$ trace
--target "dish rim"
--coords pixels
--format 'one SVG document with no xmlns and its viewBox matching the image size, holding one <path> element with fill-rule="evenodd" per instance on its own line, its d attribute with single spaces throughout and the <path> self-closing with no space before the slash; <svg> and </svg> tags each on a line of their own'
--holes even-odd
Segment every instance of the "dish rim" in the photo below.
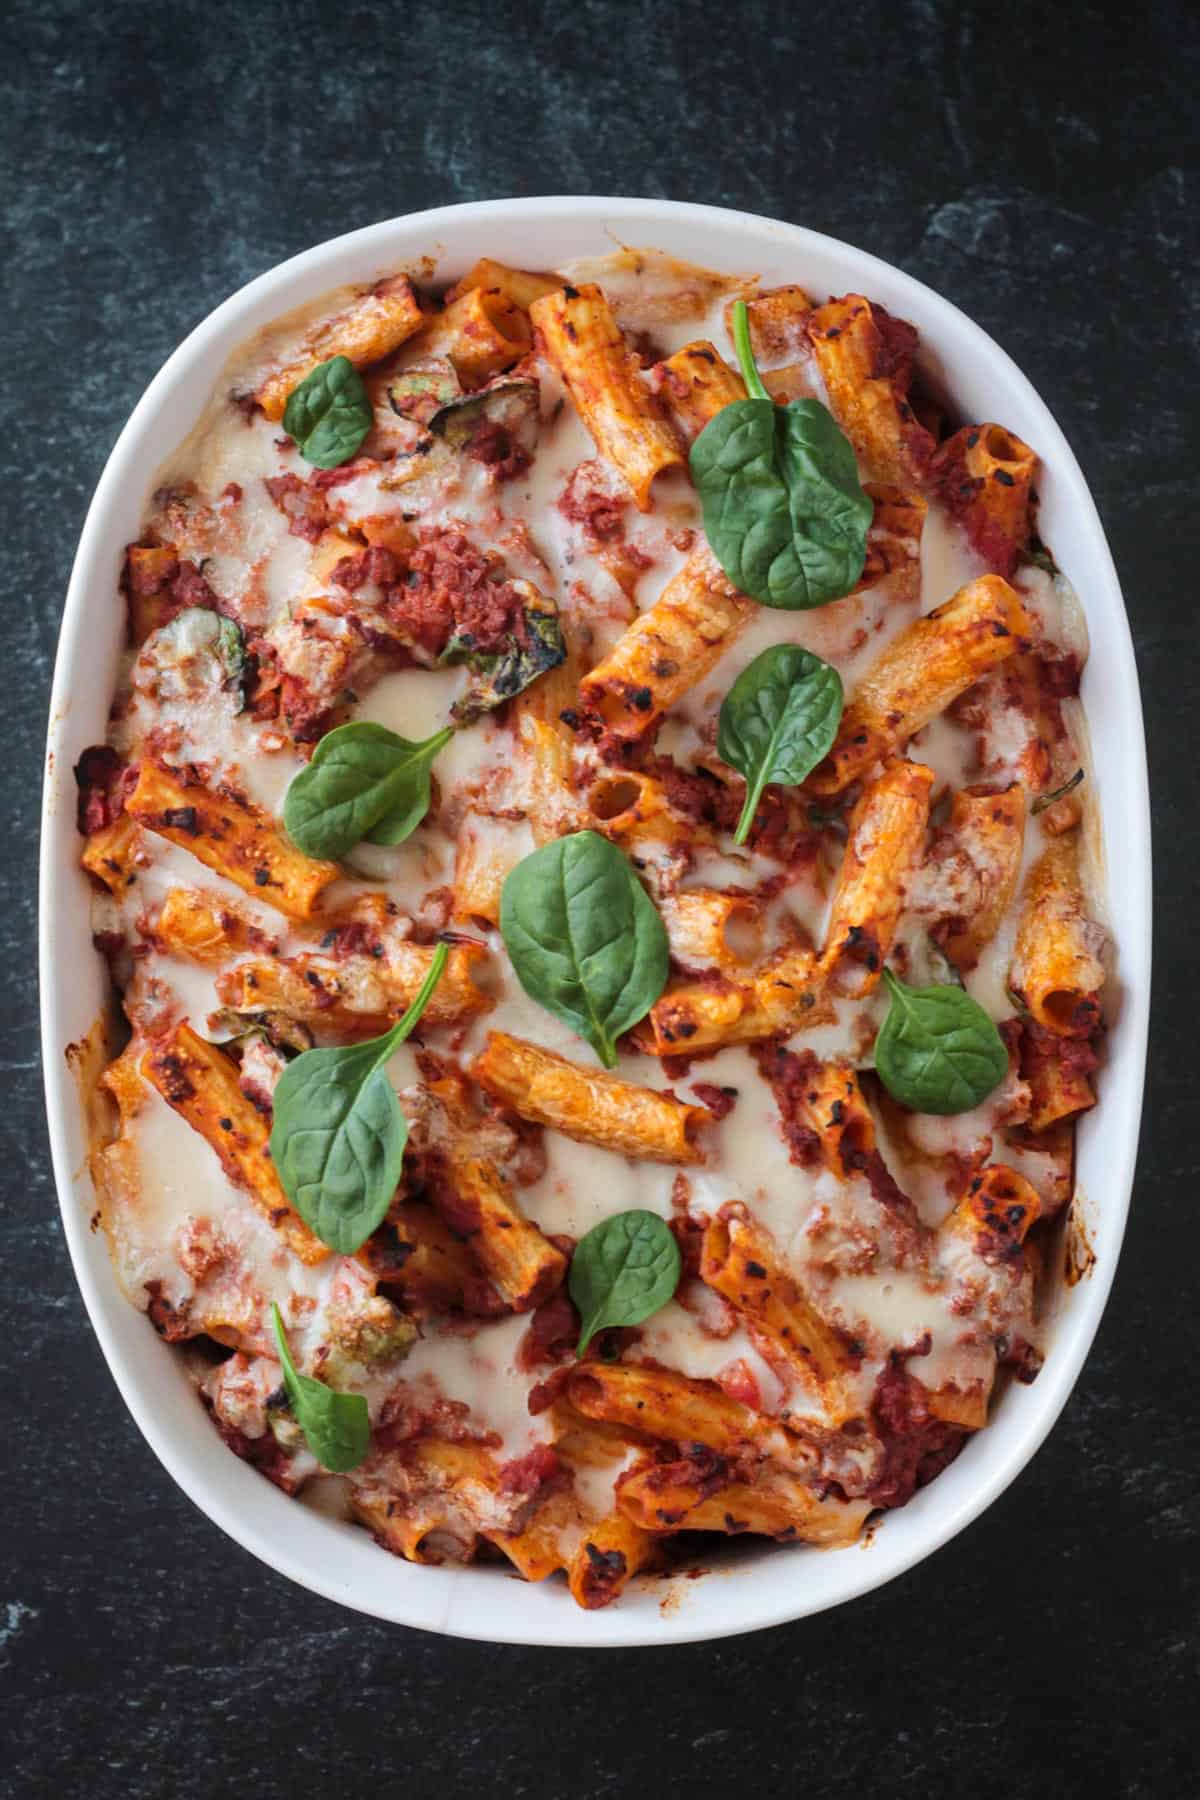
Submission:
<svg viewBox="0 0 1200 1800">
<path fill-rule="evenodd" d="M 980 1516 L 1029 1462 L 1059 1417 L 1094 1340 L 1113 1280 L 1130 1201 L 1138 1141 L 1148 1028 L 1151 918 L 1149 798 L 1141 701 L 1128 618 L 1101 521 L 1077 460 L 1047 405 L 1007 352 L 953 303 L 892 264 L 821 232 L 733 209 L 627 196 L 550 196 L 461 203 L 387 219 L 325 241 L 267 270 L 227 298 L 192 329 L 149 383 L 108 456 L 87 513 L 71 575 L 55 664 L 42 817 L 39 936 L 42 1048 L 52 1159 L 68 1249 L 92 1325 L 120 1394 L 154 1453 L 193 1502 L 239 1545 L 304 1588 L 383 1620 L 479 1641 L 571 1647 L 627 1647 L 706 1640 L 782 1624 L 864 1595 L 914 1566 Z M 279 316 L 348 278 L 344 266 L 378 248 L 378 269 L 408 265 L 437 247 L 440 231 L 470 223 L 541 227 L 549 243 L 557 226 L 591 220 L 601 243 L 606 231 L 727 233 L 761 245 L 741 266 L 756 266 L 767 249 L 794 257 L 797 279 L 814 260 L 852 265 L 856 285 L 945 325 L 1018 395 L 1036 423 L 1034 441 L 1090 556 L 1093 585 L 1084 601 L 1093 650 L 1125 710 L 1111 726 L 1122 747 L 1121 857 L 1134 915 L 1120 920 L 1120 1082 L 1108 1079 L 1099 1110 L 1119 1152 L 1105 1164 L 1102 1258 L 1074 1295 L 1036 1384 L 1020 1392 L 1021 1424 L 985 1458 L 987 1476 L 941 1488 L 965 1457 L 889 1519 L 864 1550 L 829 1552 L 821 1562 L 844 1569 L 844 1579 L 817 1582 L 818 1597 L 806 1596 L 805 1558 L 772 1557 L 775 1577 L 754 1600 L 734 1567 L 693 1583 L 688 1604 L 619 1605 L 600 1613 L 580 1612 L 554 1584 L 555 1612 L 523 1597 L 544 1594 L 496 1570 L 401 1568 L 418 1582 L 444 1590 L 445 1601 L 430 1602 L 410 1579 L 387 1584 L 341 1579 L 285 1542 L 310 1537 L 307 1528 L 260 1527 L 245 1505 L 243 1476 L 269 1487 L 211 1435 L 231 1469 L 214 1483 L 182 1440 L 189 1434 L 144 1397 L 142 1375 L 110 1319 L 114 1303 L 136 1315 L 111 1275 L 104 1291 L 81 1193 L 91 1193 L 87 1173 L 72 1166 L 71 1141 L 81 1102 L 66 1056 L 64 977 L 58 957 L 61 926 L 71 924 L 78 888 L 65 867 L 61 818 L 73 797 L 71 760 L 63 754 L 86 623 L 85 593 L 112 580 L 102 541 L 115 497 L 125 483 L 148 485 L 143 448 L 166 397 L 188 376 L 210 389 L 234 344 L 252 334 L 251 315 Z M 269 1488 L 279 1507 L 321 1524 L 313 1512 Z M 1113 824 L 1101 783 L 1100 820 Z M 244 326 L 217 357 L 234 323 Z"/>
</svg>

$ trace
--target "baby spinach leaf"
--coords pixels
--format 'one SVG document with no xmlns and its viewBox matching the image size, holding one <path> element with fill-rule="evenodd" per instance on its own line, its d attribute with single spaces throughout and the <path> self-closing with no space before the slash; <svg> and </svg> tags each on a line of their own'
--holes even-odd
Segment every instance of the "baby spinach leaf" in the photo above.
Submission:
<svg viewBox="0 0 1200 1800">
<path fill-rule="evenodd" d="M 734 305 L 734 339 L 749 398 L 725 405 L 700 433 L 690 451 L 690 465 L 701 503 L 705 533 L 716 559 L 735 586 L 764 605 L 804 610 L 823 605 L 849 593 L 862 572 L 873 505 L 861 486 L 852 448 L 826 407 L 811 398 L 777 406 L 769 397 L 755 366 L 745 303 Z"/>
<path fill-rule="evenodd" d="M 437 949 L 423 985 L 406 1013 L 388 1033 L 355 1046 L 306 1050 L 288 1065 L 275 1088 L 270 1150 L 281 1182 L 296 1211 L 324 1243 L 345 1255 L 355 1252 L 383 1219 L 399 1182 L 408 1126 L 383 1065 L 416 1026 L 443 972 L 449 951 L 443 943 Z"/>
<path fill-rule="evenodd" d="M 290 1353 L 278 1305 L 272 1302 L 272 1321 L 289 1405 L 310 1449 L 324 1468 L 337 1474 L 358 1467 L 366 1455 L 370 1436 L 368 1405 L 363 1395 L 335 1391 L 318 1379 L 299 1374 Z"/>
<path fill-rule="evenodd" d="M 341 355 L 319 364 L 289 395 L 282 420 L 284 431 L 294 439 L 304 459 L 317 468 L 330 469 L 349 461 L 358 451 L 373 425 L 373 410 L 360 375 L 349 359 Z"/>
<path fill-rule="evenodd" d="M 453 735 L 453 727 L 446 727 L 429 738 L 414 744 L 373 721 L 357 721 L 336 728 L 320 740 L 310 764 L 289 783 L 284 806 L 284 824 L 294 843 L 307 855 L 337 860 L 364 838 L 376 844 L 394 845 L 404 841 L 424 818 L 430 803 L 430 771 L 435 757 Z"/>
<path fill-rule="evenodd" d="M 875 1067 L 886 1088 L 899 1102 L 917 1112 L 945 1115 L 967 1112 L 979 1104 L 1002 1080 L 1008 1068 L 1008 1054 L 996 1026 L 983 1008 L 960 987 L 935 985 L 921 989 L 909 987 L 885 967 L 883 976 L 891 995 L 890 1007 L 875 1042 Z"/>
<path fill-rule="evenodd" d="M 764 787 L 769 783 L 798 786 L 831 748 L 842 716 L 844 697 L 840 674 L 820 658 L 795 644 L 771 646 L 756 657 L 735 681 L 720 708 L 717 746 L 719 757 L 745 777 L 747 786 L 745 802 L 734 840 L 741 845 L 748 836 Z"/>
<path fill-rule="evenodd" d="M 597 1331 L 615 1326 L 632 1326 L 643 1322 L 673 1297 L 681 1274 L 681 1257 L 676 1239 L 662 1218 L 648 1210 L 636 1209 L 618 1213 L 601 1222 L 581 1239 L 572 1256 L 568 1281 L 570 1296 L 581 1316 L 581 1333 L 576 1353 L 581 1356 Z"/>
<path fill-rule="evenodd" d="M 669 959 L 667 935 L 660 916 L 623 853 L 598 833 L 582 830 L 538 848 L 511 871 L 502 889 L 500 923 L 504 942 L 521 985 L 531 997 L 587 1040 L 607 1068 L 616 1065 L 616 1038 L 642 1019 L 666 986 Z"/>
</svg>

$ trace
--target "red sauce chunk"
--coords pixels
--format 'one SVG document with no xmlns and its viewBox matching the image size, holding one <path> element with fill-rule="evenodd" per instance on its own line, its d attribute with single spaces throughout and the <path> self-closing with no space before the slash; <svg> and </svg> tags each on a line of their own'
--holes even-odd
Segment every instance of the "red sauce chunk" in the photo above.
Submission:
<svg viewBox="0 0 1200 1800">
<path fill-rule="evenodd" d="M 495 563 L 473 546 L 464 533 L 452 528 L 437 528 L 423 532 L 421 542 L 408 554 L 403 579 L 388 591 L 385 605 L 390 618 L 418 645 L 432 655 L 440 655 L 453 636 L 468 641 L 471 648 L 485 654 L 512 640 L 524 648 L 529 638 L 523 602 L 517 588 L 499 574 Z"/>
<path fill-rule="evenodd" d="M 968 1434 L 962 1427 L 942 1422 L 929 1412 L 927 1389 L 907 1369 L 902 1357 L 894 1353 L 880 1374 L 872 1403 L 872 1423 L 884 1447 L 884 1460 L 868 1497 L 881 1509 L 905 1505 L 915 1491 L 929 1482 L 957 1456 Z"/>
</svg>

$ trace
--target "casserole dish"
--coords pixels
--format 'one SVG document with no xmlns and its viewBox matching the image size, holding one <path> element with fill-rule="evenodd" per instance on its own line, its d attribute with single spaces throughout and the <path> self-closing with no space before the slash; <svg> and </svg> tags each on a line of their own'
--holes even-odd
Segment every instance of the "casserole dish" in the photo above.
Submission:
<svg viewBox="0 0 1200 1800">
<path fill-rule="evenodd" d="M 641 201 L 567 198 L 465 205 L 374 226 L 312 250 L 253 282 L 196 329 L 150 386 L 113 451 L 86 522 L 68 597 L 52 702 L 42 866 L 43 1025 L 52 1144 L 67 1237 L 90 1314 L 122 1393 L 155 1451 L 192 1498 L 242 1545 L 313 1590 L 386 1619 L 468 1637 L 549 1644 L 635 1644 L 701 1639 L 773 1624 L 839 1603 L 910 1567 L 977 1515 L 1029 1459 L 1064 1403 L 1097 1327 L 1119 1248 L 1136 1152 L 1149 987 L 1149 830 L 1140 710 L 1127 623 L 1103 533 L 1077 464 L 1045 407 L 1003 352 L 947 302 L 869 256 L 794 227 L 713 209 Z M 991 1425 L 933 1485 L 851 1549 L 800 1559 L 729 1551 L 708 1579 L 643 1583 L 616 1610 L 576 1619 L 553 1587 L 520 1588 L 499 1569 L 479 1567 L 429 1574 L 385 1558 L 362 1532 L 285 1499 L 228 1455 L 187 1391 L 184 1374 L 116 1289 L 102 1237 L 87 1229 L 95 1207 L 86 1170 L 87 1118 L 66 1049 L 85 1040 L 106 1003 L 107 973 L 92 947 L 85 878 L 77 867 L 72 770 L 83 749 L 101 738 L 123 634 L 120 612 L 94 603 L 116 587 L 123 546 L 134 538 L 154 472 L 192 428 L 228 355 L 268 322 L 345 283 L 367 282 L 405 266 L 439 282 L 452 281 L 480 254 L 531 268 L 560 266 L 615 242 L 658 250 L 709 268 L 755 270 L 763 284 L 800 280 L 818 292 L 866 291 L 921 332 L 923 371 L 965 417 L 999 417 L 1041 452 L 1040 527 L 1085 606 L 1092 641 L 1083 687 L 1101 822 L 1120 821 L 1122 857 L 1106 859 L 1107 903 L 1116 952 L 1102 1105 L 1083 1121 L 1068 1250 L 1088 1278 L 1060 1286 L 1045 1367 L 1033 1387 L 1004 1393 Z"/>
</svg>

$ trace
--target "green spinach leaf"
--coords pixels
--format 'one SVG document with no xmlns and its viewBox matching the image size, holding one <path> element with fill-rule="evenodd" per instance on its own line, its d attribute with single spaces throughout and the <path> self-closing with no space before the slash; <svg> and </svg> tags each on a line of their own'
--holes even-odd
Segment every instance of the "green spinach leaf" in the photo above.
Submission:
<svg viewBox="0 0 1200 1800">
<path fill-rule="evenodd" d="M 408 1127 L 383 1065 L 416 1026 L 440 978 L 448 956 L 446 944 L 440 944 L 419 993 L 403 1017 L 384 1035 L 353 1046 L 307 1050 L 290 1063 L 275 1088 L 270 1151 L 283 1187 L 297 1212 L 324 1243 L 345 1255 L 355 1252 L 383 1220 L 399 1181 Z"/>
<path fill-rule="evenodd" d="M 666 986 L 669 960 L 667 935 L 661 918 L 624 854 L 606 839 L 593 831 L 581 831 L 551 842 L 532 853 L 510 872 L 502 889 L 500 920 L 502 936 L 524 991 L 590 1043 L 606 1068 L 616 1064 L 616 1038 L 642 1019 Z"/>
<path fill-rule="evenodd" d="M 611 1216 L 589 1231 L 579 1242 L 572 1256 L 568 1281 L 570 1295 L 581 1316 L 581 1334 L 576 1353 L 581 1356 L 597 1331 L 615 1326 L 633 1326 L 642 1322 L 673 1298 L 681 1274 L 681 1257 L 676 1239 L 662 1218 L 648 1210 L 634 1209 Z"/>
<path fill-rule="evenodd" d="M 996 1026 L 983 1008 L 960 987 L 936 985 L 920 989 L 909 987 L 886 968 L 882 973 L 891 995 L 889 1010 L 875 1041 L 875 1067 L 885 1086 L 896 1099 L 914 1111 L 942 1115 L 966 1112 L 978 1105 L 1002 1080 L 1008 1068 L 1008 1054 Z"/>
<path fill-rule="evenodd" d="M 374 722 L 356 721 L 336 728 L 320 740 L 310 763 L 290 782 L 285 799 L 284 822 L 290 837 L 306 855 L 337 860 L 364 838 L 376 844 L 394 845 L 404 841 L 424 818 L 430 803 L 430 771 L 435 757 L 453 735 L 454 727 L 446 727 L 424 741 L 413 743 Z"/>
<path fill-rule="evenodd" d="M 701 503 L 705 533 L 714 554 L 732 583 L 762 604 L 789 609 L 806 609 L 824 605 L 848 593 L 862 573 L 873 506 L 861 486 L 852 448 L 826 407 L 811 398 L 777 406 L 766 392 L 753 359 L 745 302 L 734 305 L 734 339 L 749 398 L 727 404 L 707 425 L 693 444 L 689 461 Z"/>
<path fill-rule="evenodd" d="M 320 469 L 332 469 L 350 460 L 358 451 L 373 425 L 373 410 L 360 375 L 349 359 L 341 355 L 319 364 L 289 395 L 282 420 L 284 431 L 293 438 L 306 461 Z"/>
<path fill-rule="evenodd" d="M 278 1306 L 272 1302 L 273 1329 L 283 1373 L 284 1385 L 292 1411 L 310 1449 L 324 1468 L 337 1474 L 358 1467 L 366 1455 L 370 1436 L 368 1405 L 363 1395 L 335 1391 L 319 1380 L 299 1373 L 291 1356 Z"/>
<path fill-rule="evenodd" d="M 769 783 L 798 786 L 827 753 L 836 736 L 844 705 L 843 685 L 837 670 L 798 645 L 784 644 L 769 648 L 756 657 L 735 681 L 720 708 L 717 746 L 719 757 L 745 777 L 747 786 L 745 802 L 735 835 L 737 845 L 746 842 L 764 787 Z"/>
</svg>

